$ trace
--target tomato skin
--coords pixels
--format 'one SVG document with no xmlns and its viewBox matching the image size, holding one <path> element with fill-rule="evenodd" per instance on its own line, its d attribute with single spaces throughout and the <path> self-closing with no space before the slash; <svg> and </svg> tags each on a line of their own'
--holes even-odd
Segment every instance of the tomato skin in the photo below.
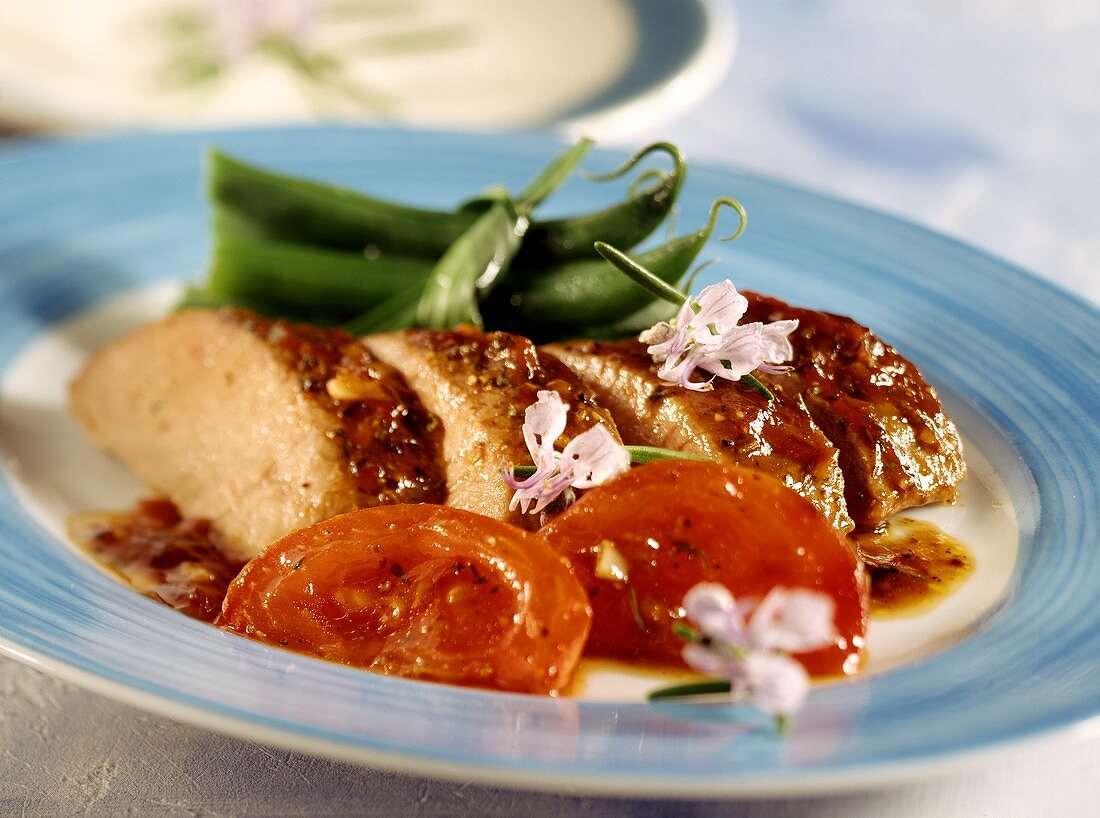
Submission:
<svg viewBox="0 0 1100 818">
<path fill-rule="evenodd" d="M 837 644 L 796 657 L 815 675 L 852 674 L 859 669 L 866 628 L 867 582 L 862 566 L 845 540 L 809 502 L 771 476 L 739 467 L 672 459 L 642 466 L 586 493 L 580 500 L 538 532 L 565 557 L 588 592 L 593 610 L 593 625 L 586 653 L 591 655 L 681 665 L 682 641 L 672 633 L 672 623 L 681 617 L 680 605 L 686 592 L 697 583 L 707 581 L 725 584 L 737 598 L 761 598 L 774 586 L 811 589 L 828 594 L 836 603 Z M 595 572 L 601 542 L 609 541 L 627 565 L 627 582 L 599 578 Z"/>
<path fill-rule="evenodd" d="M 292 533 L 270 545 L 244 568 L 227 593 L 219 624 L 226 629 L 274 645 L 386 674 L 510 691 L 554 694 L 568 684 L 590 628 L 591 613 L 584 591 L 561 558 L 533 535 L 490 518 L 453 508 L 412 504 L 379 507 L 348 513 Z"/>
</svg>

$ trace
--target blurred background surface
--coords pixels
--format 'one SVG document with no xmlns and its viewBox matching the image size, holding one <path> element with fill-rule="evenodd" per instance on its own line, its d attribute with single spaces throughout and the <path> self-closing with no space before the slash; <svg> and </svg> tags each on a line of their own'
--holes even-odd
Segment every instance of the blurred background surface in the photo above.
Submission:
<svg viewBox="0 0 1100 818">
<path fill-rule="evenodd" d="M 651 138 L 672 138 L 697 159 L 759 171 L 873 205 L 959 236 L 1100 300 L 1100 210 L 1092 204 L 1100 182 L 1100 4 L 1093 0 L 1054 0 L 1041 6 L 1019 0 L 898 0 L 886 4 L 867 0 L 584 0 L 216 0 L 7 0 L 0 15 L 0 120 L 9 131 L 71 133 L 130 127 L 187 127 L 345 119 L 446 128 L 558 128 L 633 145 Z"/>
<path fill-rule="evenodd" d="M 752 170 L 881 208 L 982 246 L 1096 301 L 1100 294 L 1100 4 L 1093 0 L 1056 0 L 1041 5 L 1017 0 L 740 0 L 557 0 L 220 0 L 4 0 L 0 9 L 0 126 L 9 137 L 95 133 L 124 129 L 341 119 L 449 128 L 547 128 L 586 132 L 631 147 L 658 137 L 678 142 L 694 160 Z M 42 815 L 562 814 L 591 815 L 1094 815 L 1100 796 L 1100 743 L 1040 750 L 970 775 L 870 795 L 746 805 L 666 804 L 517 794 L 378 773 L 218 736 L 115 704 L 0 659 L 0 814 Z"/>
</svg>

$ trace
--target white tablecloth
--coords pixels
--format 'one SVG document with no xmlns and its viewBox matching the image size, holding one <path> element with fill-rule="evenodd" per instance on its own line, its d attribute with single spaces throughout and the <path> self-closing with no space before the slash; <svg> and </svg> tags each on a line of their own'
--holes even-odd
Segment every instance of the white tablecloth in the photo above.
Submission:
<svg viewBox="0 0 1100 818">
<path fill-rule="evenodd" d="M 740 2 L 741 44 L 734 66 L 718 91 L 678 121 L 632 139 L 669 138 L 686 148 L 692 159 L 752 169 L 879 207 L 978 244 L 1100 302 L 1100 4 L 1095 1 L 1036 4 L 1020 0 L 871 2 L 810 0 Z M 238 741 L 152 716 L 66 685 L 5 659 L 0 662 L 0 815 L 253 815 L 257 816 L 396 815 L 755 816 L 1060 816 L 1086 818 L 1100 815 L 1100 737 L 1070 736 L 1061 744 L 1019 749 L 1019 755 L 947 776 L 879 792 L 806 800 L 733 803 L 624 801 L 517 793 L 382 773 Z"/>
</svg>

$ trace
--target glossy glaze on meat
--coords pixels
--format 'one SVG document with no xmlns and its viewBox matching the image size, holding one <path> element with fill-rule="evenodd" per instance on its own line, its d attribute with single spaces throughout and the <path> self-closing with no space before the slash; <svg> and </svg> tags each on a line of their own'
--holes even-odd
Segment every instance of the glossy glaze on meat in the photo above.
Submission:
<svg viewBox="0 0 1100 818">
<path fill-rule="evenodd" d="M 364 348 L 346 333 L 261 319 L 242 311 L 188 310 L 142 328 L 96 352 L 70 387 L 73 412 L 92 441 L 118 458 L 155 491 L 171 499 L 186 517 L 210 519 L 222 534 L 225 551 L 233 558 L 249 559 L 270 542 L 292 530 L 356 508 L 392 502 L 441 500 L 445 487 L 430 418 L 398 376 L 371 358 Z M 334 399 L 328 390 L 334 378 L 344 389 L 345 400 Z"/>
<path fill-rule="evenodd" d="M 501 478 L 502 465 L 530 465 L 531 459 L 523 440 L 522 427 L 525 409 L 535 402 L 538 390 L 555 390 L 570 407 L 567 427 L 558 447 L 599 422 L 616 431 L 610 414 L 598 405 L 592 394 L 570 371 L 552 356 L 541 353 L 529 339 L 503 332 L 482 333 L 472 329 L 450 330 L 414 330 L 366 337 L 364 342 L 374 355 L 401 372 L 427 408 L 441 420 L 444 432 L 443 451 L 447 467 L 448 505 L 506 520 L 528 528 L 538 527 L 539 517 L 507 511 L 512 492 Z"/>
<path fill-rule="evenodd" d="M 801 394 L 813 419 L 839 450 L 848 510 L 860 529 L 871 529 L 894 513 L 905 508 L 954 499 L 966 471 L 960 439 L 952 420 L 945 414 L 935 390 L 927 384 L 915 366 L 867 328 L 846 317 L 791 306 L 775 298 L 746 292 L 750 305 L 745 321 L 799 320 L 799 327 L 791 337 L 795 352 L 791 378 L 777 383 L 784 394 Z"/>
<path fill-rule="evenodd" d="M 442 433 L 437 419 L 427 411 L 399 373 L 370 354 L 362 343 L 341 330 L 264 319 L 244 310 L 225 311 L 269 345 L 288 368 L 298 374 L 300 387 L 319 405 L 339 417 L 341 428 L 327 432 L 340 446 L 349 472 L 357 484 L 361 507 L 404 502 L 441 503 L 447 494 L 440 448 Z"/>
<path fill-rule="evenodd" d="M 845 532 L 853 526 L 845 509 L 843 477 L 839 468 L 837 451 L 814 424 L 797 395 L 769 401 L 740 384 L 717 380 L 714 390 L 698 392 L 662 385 L 645 347 L 637 341 L 600 342 L 578 341 L 548 346 L 544 349 L 569 366 L 610 410 L 626 443 L 655 446 L 704 454 L 722 463 L 746 466 L 770 473 L 814 503 L 837 528 Z M 769 384 L 786 376 L 768 379 Z"/>
</svg>

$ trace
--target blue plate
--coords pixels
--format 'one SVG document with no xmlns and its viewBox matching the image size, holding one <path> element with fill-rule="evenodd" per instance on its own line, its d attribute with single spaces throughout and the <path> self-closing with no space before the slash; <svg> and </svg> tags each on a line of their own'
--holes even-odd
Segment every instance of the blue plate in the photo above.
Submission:
<svg viewBox="0 0 1100 818">
<path fill-rule="evenodd" d="M 616 80 L 594 96 L 579 102 L 558 119 L 578 134 L 601 134 L 607 131 L 622 134 L 635 133 L 657 122 L 670 121 L 712 90 L 726 73 L 735 48 L 736 24 L 732 6 L 725 0 L 627 0 L 636 28 L 636 42 L 630 63 Z"/>
<path fill-rule="evenodd" d="M 807 303 L 855 314 L 907 351 L 948 394 L 1010 491 L 1020 530 L 1020 550 L 1011 592 L 964 642 L 891 672 L 817 690 L 785 740 L 723 708 L 598 703 L 490 693 L 375 676 L 263 647 L 189 620 L 119 587 L 38 526 L 17 499 L 9 473 L 0 485 L 0 640 L 7 653 L 126 701 L 228 732 L 393 769 L 521 786 L 638 794 L 732 794 L 822 791 L 906 778 L 1031 739 L 1083 733 L 1100 725 L 1100 496 L 1096 471 L 1100 460 L 1100 313 L 1061 290 L 986 254 L 895 219 L 750 175 L 694 167 L 683 196 L 681 224 L 700 224 L 713 198 L 731 193 L 744 201 L 753 221 L 747 235 L 725 253 L 737 282 Z M 264 163 L 427 204 L 448 205 L 491 183 L 519 186 L 558 146 L 541 138 L 328 128 L 319 129 L 141 135 L 99 141 L 26 144 L 0 152 L 0 374 L 47 326 L 126 289 L 199 275 L 206 250 L 205 211 L 199 189 L 201 149 L 212 143 Z M 563 191 L 555 206 L 572 211 L 609 194 L 581 181 Z M 621 156 L 598 152 L 591 165 L 612 166 Z"/>
</svg>

